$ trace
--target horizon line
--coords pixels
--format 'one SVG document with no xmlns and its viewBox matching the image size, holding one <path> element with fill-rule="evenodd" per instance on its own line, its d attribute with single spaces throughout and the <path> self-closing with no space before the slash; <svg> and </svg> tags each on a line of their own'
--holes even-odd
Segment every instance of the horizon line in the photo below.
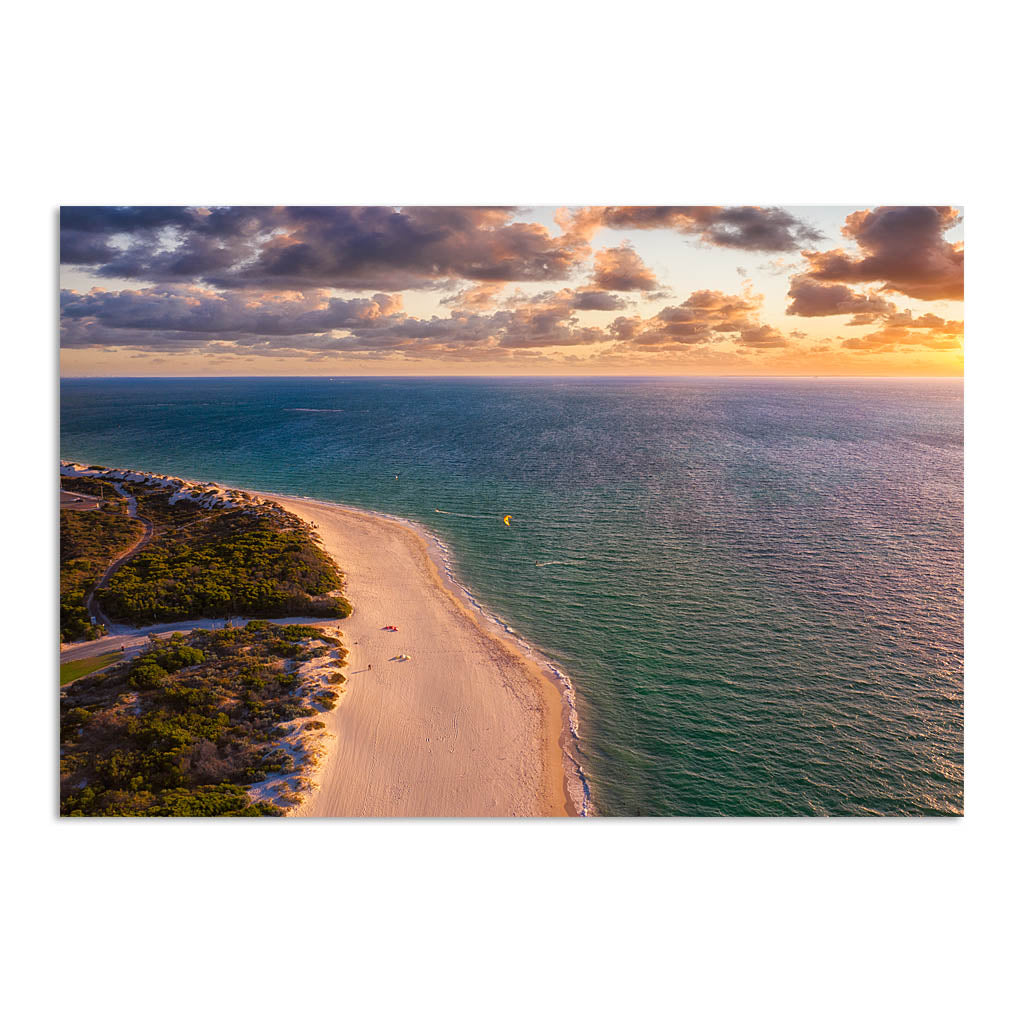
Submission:
<svg viewBox="0 0 1024 1024">
<path fill-rule="evenodd" d="M 303 380 L 368 379 L 406 380 L 421 379 L 455 380 L 460 379 L 610 380 L 651 379 L 796 380 L 818 379 L 825 380 L 964 380 L 964 374 L 680 374 L 445 374 L 434 373 L 413 374 L 255 374 L 127 375 L 59 375 L 58 382 L 89 380 L 278 380 L 288 379 Z"/>
</svg>

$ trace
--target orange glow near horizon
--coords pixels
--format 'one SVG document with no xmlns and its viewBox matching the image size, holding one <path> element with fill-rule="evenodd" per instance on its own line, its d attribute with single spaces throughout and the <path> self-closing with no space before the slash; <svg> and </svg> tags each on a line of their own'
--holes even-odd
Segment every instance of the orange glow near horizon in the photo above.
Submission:
<svg viewBox="0 0 1024 1024">
<path fill-rule="evenodd" d="M 963 217 L 954 207 L 805 208 L 711 207 L 492 210 L 414 207 L 309 209 L 71 208 L 62 209 L 60 374 L 66 376 L 635 376 L 649 375 L 954 377 L 963 376 Z"/>
</svg>

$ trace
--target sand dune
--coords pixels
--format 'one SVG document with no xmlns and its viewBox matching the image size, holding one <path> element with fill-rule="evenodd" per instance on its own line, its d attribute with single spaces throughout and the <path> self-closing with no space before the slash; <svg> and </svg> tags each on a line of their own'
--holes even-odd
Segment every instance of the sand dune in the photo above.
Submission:
<svg viewBox="0 0 1024 1024">
<path fill-rule="evenodd" d="M 486 620 L 454 596 L 431 559 L 425 539 L 402 523 L 324 503 L 272 496 L 288 510 L 316 524 L 325 545 L 347 576 L 347 595 L 356 610 L 341 625 L 349 652 L 347 694 L 325 720 L 330 735 L 316 790 L 295 813 L 302 816 L 544 816 L 576 813 L 567 793 L 559 737 L 563 725 L 561 696 L 554 682 L 518 648 L 488 628 Z M 387 623 L 399 626 L 397 634 L 382 629 Z M 409 661 L 394 660 L 405 653 Z"/>
</svg>

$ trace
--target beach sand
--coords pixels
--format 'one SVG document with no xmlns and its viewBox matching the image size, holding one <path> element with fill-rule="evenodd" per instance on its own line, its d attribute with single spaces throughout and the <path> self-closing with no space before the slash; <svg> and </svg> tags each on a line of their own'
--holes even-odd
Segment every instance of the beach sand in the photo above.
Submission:
<svg viewBox="0 0 1024 1024">
<path fill-rule="evenodd" d="M 349 653 L 346 694 L 324 720 L 329 733 L 326 751 L 316 775 L 317 787 L 293 813 L 299 816 L 556 816 L 577 813 L 566 787 L 560 736 L 563 726 L 563 704 L 557 684 L 516 645 L 489 628 L 487 620 L 457 596 L 432 559 L 426 538 L 404 523 L 325 503 L 268 495 L 295 514 L 315 524 L 324 545 L 346 575 L 346 594 L 355 612 L 340 624 Z M 382 630 L 388 623 L 399 626 L 398 633 Z M 409 654 L 410 661 L 395 661 L 399 654 Z"/>
</svg>

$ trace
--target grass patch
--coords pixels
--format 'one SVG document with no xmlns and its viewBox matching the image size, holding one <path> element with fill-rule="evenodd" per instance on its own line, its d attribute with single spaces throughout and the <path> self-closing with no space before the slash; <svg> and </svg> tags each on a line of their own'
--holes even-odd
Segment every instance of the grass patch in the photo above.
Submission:
<svg viewBox="0 0 1024 1024">
<path fill-rule="evenodd" d="M 60 665 L 60 687 L 65 686 L 90 673 L 113 664 L 122 658 L 121 652 L 111 652 L 106 654 L 69 661 Z"/>
</svg>

